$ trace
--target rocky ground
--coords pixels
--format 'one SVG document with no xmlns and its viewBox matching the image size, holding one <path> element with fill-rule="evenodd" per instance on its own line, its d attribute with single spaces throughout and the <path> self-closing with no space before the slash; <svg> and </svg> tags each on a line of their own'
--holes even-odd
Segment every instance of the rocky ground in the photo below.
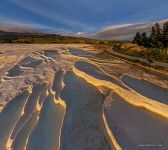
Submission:
<svg viewBox="0 0 168 150">
<path fill-rule="evenodd" d="M 113 149 L 134 150 L 148 150 L 168 150 L 168 95 L 168 78 L 167 74 L 162 74 L 157 70 L 156 72 L 124 61 L 105 53 L 103 48 L 98 49 L 92 46 L 86 45 L 58 45 L 54 44 L 48 45 L 23 45 L 25 44 L 11 45 L 6 44 L 0 46 L 0 106 L 1 110 L 0 115 L 0 149 L 4 150 L 8 149 L 21 150 L 27 149 L 28 150 L 54 150 L 58 149 L 65 150 L 109 150 Z"/>
</svg>

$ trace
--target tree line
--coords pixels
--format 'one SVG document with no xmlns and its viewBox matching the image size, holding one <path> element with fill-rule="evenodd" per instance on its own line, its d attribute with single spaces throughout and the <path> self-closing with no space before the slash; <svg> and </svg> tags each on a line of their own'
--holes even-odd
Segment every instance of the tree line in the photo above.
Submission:
<svg viewBox="0 0 168 150">
<path fill-rule="evenodd" d="M 136 43 L 141 46 L 147 47 L 151 48 L 149 47 L 158 48 L 168 48 L 168 22 L 165 22 L 162 26 L 157 23 L 154 24 L 154 27 L 153 25 L 150 33 L 142 32 L 144 33 L 137 32 L 134 38 L 133 43 Z"/>
</svg>

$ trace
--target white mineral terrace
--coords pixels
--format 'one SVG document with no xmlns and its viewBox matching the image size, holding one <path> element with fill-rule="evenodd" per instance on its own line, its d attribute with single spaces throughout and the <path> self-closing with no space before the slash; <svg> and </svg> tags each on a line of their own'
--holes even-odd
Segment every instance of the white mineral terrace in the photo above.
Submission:
<svg viewBox="0 0 168 150">
<path fill-rule="evenodd" d="M 168 150 L 168 75 L 157 72 L 156 73 L 145 68 L 121 60 L 106 53 L 101 49 L 97 49 L 89 45 L 58 45 L 54 44 L 50 45 L 29 45 L 17 44 L 11 45 L 5 44 L 0 47 L 0 136 L 0 150 L 116 150 L 138 150 L 153 147 L 149 150 Z"/>
</svg>

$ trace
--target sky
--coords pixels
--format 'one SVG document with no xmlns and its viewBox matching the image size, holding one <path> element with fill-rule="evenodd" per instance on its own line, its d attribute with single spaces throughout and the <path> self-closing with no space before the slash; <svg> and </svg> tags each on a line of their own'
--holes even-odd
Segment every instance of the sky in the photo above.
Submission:
<svg viewBox="0 0 168 150">
<path fill-rule="evenodd" d="M 141 23 L 160 20 L 168 17 L 168 0 L 0 0 L 0 24 L 4 29 L 9 28 L 13 29 L 18 26 L 22 27 L 22 29 L 27 28 L 34 30 L 40 30 L 44 32 L 53 32 L 65 34 L 75 34 L 79 35 L 86 34 L 90 34 L 109 27 L 110 26 L 118 27 L 118 26 L 126 24 Z"/>
</svg>

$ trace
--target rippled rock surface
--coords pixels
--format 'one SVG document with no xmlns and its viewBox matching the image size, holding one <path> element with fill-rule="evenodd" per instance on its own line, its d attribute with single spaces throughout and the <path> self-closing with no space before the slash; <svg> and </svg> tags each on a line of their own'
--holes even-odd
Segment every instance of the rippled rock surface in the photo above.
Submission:
<svg viewBox="0 0 168 150">
<path fill-rule="evenodd" d="M 168 82 L 165 77 L 168 75 L 153 71 L 150 71 L 125 62 L 105 53 L 101 50 L 76 48 L 63 48 L 62 44 L 60 48 L 52 48 L 47 45 L 45 48 L 32 47 L 31 50 L 23 46 L 19 51 L 12 51 L 0 54 L 0 58 L 8 60 L 4 64 L 0 64 L 0 105 L 1 109 L 0 116 L 0 150 L 6 150 L 10 149 L 17 150 L 116 150 L 144 150 L 148 149 L 153 150 L 168 150 Z M 9 54 L 11 58 L 15 58 L 10 61 L 7 58 Z"/>
</svg>

